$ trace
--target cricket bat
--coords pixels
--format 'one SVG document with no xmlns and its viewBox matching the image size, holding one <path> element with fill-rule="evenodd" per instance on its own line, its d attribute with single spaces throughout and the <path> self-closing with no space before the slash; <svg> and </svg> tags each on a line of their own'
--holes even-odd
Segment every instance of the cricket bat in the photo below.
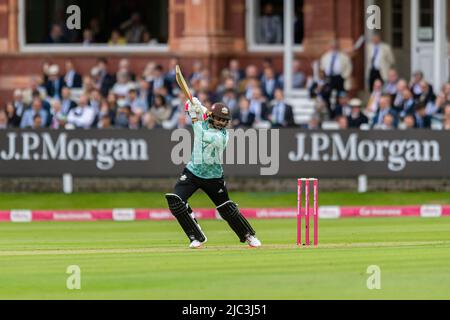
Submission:
<svg viewBox="0 0 450 320">
<path fill-rule="evenodd" d="M 176 80 L 179 86 L 188 100 L 192 103 L 193 103 L 192 96 L 192 94 L 191 94 L 188 86 L 184 78 L 180 68 L 178 64 L 176 67 Z"/>
</svg>

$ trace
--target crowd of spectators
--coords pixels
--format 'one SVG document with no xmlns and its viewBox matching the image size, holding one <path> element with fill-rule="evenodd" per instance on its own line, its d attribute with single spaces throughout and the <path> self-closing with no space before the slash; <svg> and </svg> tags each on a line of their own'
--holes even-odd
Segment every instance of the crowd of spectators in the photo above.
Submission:
<svg viewBox="0 0 450 320">
<path fill-rule="evenodd" d="M 265 59 L 261 65 L 251 64 L 242 69 L 238 59 L 231 59 L 216 81 L 201 61 L 195 61 L 192 66 L 192 73 L 187 76 L 193 92 L 207 108 L 216 102 L 222 102 L 229 106 L 233 115 L 232 128 L 271 128 L 302 127 L 312 129 L 325 129 L 331 123 L 335 129 L 359 128 L 386 130 L 417 128 L 450 129 L 450 82 L 435 90 L 431 84 L 426 81 L 422 72 L 415 72 L 409 81 L 400 77 L 389 56 L 389 48 L 377 48 L 381 39 L 376 34 L 373 39 L 367 80 L 371 86 L 370 95 L 367 100 L 356 99 L 351 91 L 352 63 L 347 53 L 340 51 L 337 43 L 332 43 L 320 61 L 320 69 L 317 79 L 306 78 L 299 60 L 293 62 L 293 85 L 295 89 L 308 88 L 311 100 L 315 103 L 315 111 L 308 124 L 296 123 L 294 109 L 284 98 L 284 76 L 276 71 L 270 59 Z M 67 60 L 63 68 L 54 64 L 44 64 L 42 76 L 32 78 L 28 88 L 15 90 L 11 101 L 0 108 L 0 128 L 48 128 L 57 129 L 88 128 L 171 129 L 188 127 L 191 122 L 184 109 L 185 98 L 176 83 L 175 67 L 179 62 L 177 58 L 171 58 L 167 68 L 150 61 L 141 73 L 135 74 L 128 59 L 121 59 L 114 67 L 104 58 L 99 58 L 87 74 L 80 74 L 72 61 Z M 385 57 L 378 57 L 382 53 Z"/>
<path fill-rule="evenodd" d="M 390 46 L 382 41 L 380 34 L 375 33 L 367 46 L 367 67 L 366 74 L 370 94 L 365 104 L 359 98 L 351 98 L 350 93 L 353 68 L 350 56 L 353 53 L 340 50 L 336 42 L 331 43 L 328 50 L 320 59 L 320 70 L 317 80 L 313 81 L 309 87 L 310 97 L 316 101 L 316 113 L 309 124 L 309 128 L 317 128 L 323 122 L 333 122 L 338 129 L 357 128 L 377 129 L 381 130 L 417 128 L 422 129 L 443 129 L 450 130 L 450 83 L 446 83 L 435 90 L 431 84 L 427 82 L 422 71 L 416 71 L 409 80 L 400 77 L 395 65 L 395 60 Z"/>
<path fill-rule="evenodd" d="M 158 128 L 172 129 L 190 126 L 190 120 L 184 109 L 185 99 L 176 82 L 175 67 L 179 62 L 177 58 L 172 58 L 167 69 L 150 61 L 141 74 L 133 73 L 128 59 L 121 59 L 117 66 L 111 66 L 107 59 L 99 58 L 88 74 L 81 75 L 70 60 L 66 62 L 63 70 L 56 64 L 44 64 L 42 77 L 32 78 L 30 88 L 14 90 L 13 100 L 0 108 L 0 129 L 5 127 L 66 129 L 79 128 L 127 128 L 132 129 L 145 128 L 149 129 Z M 219 82 L 214 87 L 208 70 L 197 60 L 193 65 L 193 70 L 188 79 L 194 93 L 207 108 L 215 102 L 225 102 L 230 108 L 233 115 L 232 127 L 258 127 L 262 128 L 295 126 L 293 108 L 285 102 L 283 92 L 283 76 L 276 73 L 270 59 L 265 60 L 262 66 L 250 65 L 243 70 L 237 59 L 231 59 L 227 68 L 221 72 Z M 306 77 L 300 70 L 300 62 L 295 60 L 293 83 L 298 88 L 305 87 Z"/>
<path fill-rule="evenodd" d="M 152 35 L 147 27 L 142 21 L 140 13 L 136 12 L 131 15 L 129 19 L 121 23 L 119 23 L 109 31 L 103 30 L 99 19 L 95 17 L 89 20 L 88 26 L 81 31 L 75 30 L 70 30 L 66 27 L 65 22 L 55 23 L 50 27 L 49 33 L 43 41 L 44 43 L 51 44 L 57 44 L 80 43 L 86 46 L 97 44 L 107 44 L 111 46 L 131 44 L 158 44 L 158 39 Z"/>
</svg>

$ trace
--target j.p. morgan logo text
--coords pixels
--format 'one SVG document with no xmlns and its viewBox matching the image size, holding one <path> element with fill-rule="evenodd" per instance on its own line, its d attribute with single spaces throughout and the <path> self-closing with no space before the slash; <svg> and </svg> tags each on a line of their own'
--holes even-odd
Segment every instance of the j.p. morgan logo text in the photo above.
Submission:
<svg viewBox="0 0 450 320">
<path fill-rule="evenodd" d="M 350 134 L 345 142 L 341 134 L 337 133 L 329 135 L 322 133 L 313 133 L 309 135 L 304 133 L 300 133 L 296 135 L 297 141 L 297 150 L 289 152 L 289 160 L 294 162 L 301 161 L 322 161 L 326 162 L 349 161 L 376 162 L 386 162 L 389 170 L 396 172 L 402 171 L 406 166 L 408 162 L 439 162 L 441 159 L 439 142 L 435 140 L 419 140 L 415 139 L 407 140 L 393 140 L 359 139 L 359 135 L 355 133 Z"/>
<path fill-rule="evenodd" d="M 118 161 L 146 161 L 149 159 L 147 142 L 142 139 L 105 139 L 71 138 L 65 133 L 60 133 L 55 139 L 48 133 L 23 132 L 21 133 L 11 132 L 7 134 L 8 144 L 5 149 L 0 151 L 0 160 L 5 161 L 32 160 L 36 161 L 43 160 L 76 161 L 95 161 L 96 167 L 100 170 L 111 170 Z"/>
</svg>

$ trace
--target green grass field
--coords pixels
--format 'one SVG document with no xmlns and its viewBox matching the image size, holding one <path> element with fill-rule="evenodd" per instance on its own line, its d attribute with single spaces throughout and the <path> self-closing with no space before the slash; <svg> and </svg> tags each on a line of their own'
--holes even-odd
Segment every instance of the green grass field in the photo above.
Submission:
<svg viewBox="0 0 450 320">
<path fill-rule="evenodd" d="M 296 229 L 294 220 L 289 219 L 252 221 L 265 247 L 258 249 L 249 249 L 238 242 L 224 221 L 202 221 L 202 225 L 210 241 L 203 250 L 190 250 L 179 226 L 173 221 L 105 222 L 35 222 L 27 224 L 0 223 L 0 299 L 418 299 L 450 299 L 450 218 L 354 218 L 356 219 L 320 220 L 320 246 L 316 248 L 298 248 L 294 245 Z M 68 196 L 52 194 L 0 194 L 0 210 L 15 208 L 46 209 L 106 208 L 117 207 L 163 207 L 164 201 L 160 194 L 80 194 Z M 401 194 L 397 193 L 359 195 L 340 193 L 322 193 L 321 204 L 355 205 L 360 204 L 409 204 L 450 203 L 448 194 L 430 193 Z M 296 197 L 288 194 L 274 194 L 232 193 L 233 198 L 244 207 L 275 206 L 287 207 L 295 205 Z M 71 265 L 78 265 L 81 269 L 81 290 L 68 290 L 66 268 Z M 367 267 L 377 265 L 381 270 L 381 290 L 369 290 L 365 284 L 368 278 Z M 209 203 L 203 195 L 197 195 L 191 203 L 195 206 L 209 207 Z"/>
</svg>

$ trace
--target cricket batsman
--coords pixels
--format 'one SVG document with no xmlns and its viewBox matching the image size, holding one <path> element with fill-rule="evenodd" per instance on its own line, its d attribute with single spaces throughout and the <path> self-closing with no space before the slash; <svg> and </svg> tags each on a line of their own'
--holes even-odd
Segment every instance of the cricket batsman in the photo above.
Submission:
<svg viewBox="0 0 450 320">
<path fill-rule="evenodd" d="M 261 243 L 255 236 L 255 231 L 239 210 L 237 204 L 230 200 L 224 179 L 223 170 L 220 159 L 226 147 L 229 138 L 229 134 L 226 129 L 231 120 L 230 110 L 224 103 L 215 103 L 210 110 L 203 106 L 199 100 L 194 97 L 186 103 L 186 110 L 192 120 L 194 135 L 194 145 L 191 159 L 179 178 L 174 189 L 174 193 L 169 193 L 165 195 L 171 212 L 177 220 L 189 239 L 191 248 L 201 248 L 203 244 L 207 242 L 207 238 L 201 228 L 187 200 L 199 189 L 202 189 L 214 203 L 221 217 L 226 221 L 242 243 L 246 243 L 251 247 L 260 247 Z"/>
</svg>

